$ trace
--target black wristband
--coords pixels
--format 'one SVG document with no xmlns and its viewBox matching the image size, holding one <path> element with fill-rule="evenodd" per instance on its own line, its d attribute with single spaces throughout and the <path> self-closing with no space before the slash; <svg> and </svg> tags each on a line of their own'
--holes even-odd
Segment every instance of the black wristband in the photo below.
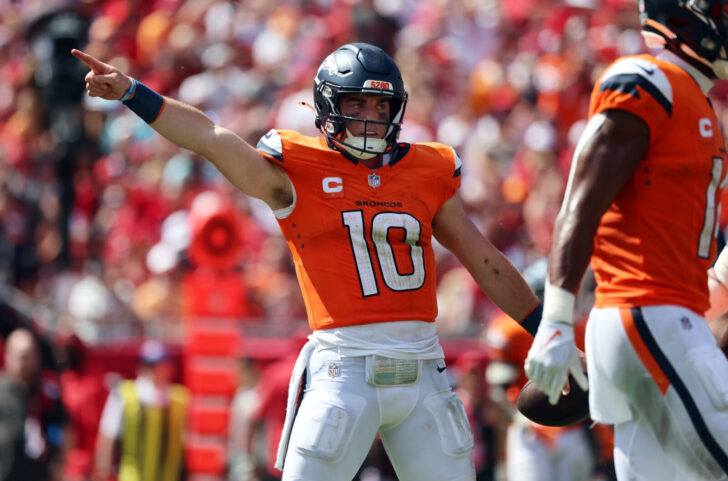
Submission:
<svg viewBox="0 0 728 481">
<path fill-rule="evenodd" d="M 533 336 L 535 337 L 540 323 L 542 318 L 543 311 L 543 307 L 541 303 L 540 303 L 521 321 L 520 325 Z"/>
<path fill-rule="evenodd" d="M 156 120 L 163 109 L 164 105 L 164 97 L 138 81 L 132 98 L 123 102 L 127 107 L 141 118 L 147 123 L 150 124 Z"/>
</svg>

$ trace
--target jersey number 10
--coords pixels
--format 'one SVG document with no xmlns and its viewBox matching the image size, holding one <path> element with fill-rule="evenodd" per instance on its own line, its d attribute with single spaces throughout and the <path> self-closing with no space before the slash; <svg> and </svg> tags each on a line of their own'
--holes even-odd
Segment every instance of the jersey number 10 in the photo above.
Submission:
<svg viewBox="0 0 728 481">
<path fill-rule="evenodd" d="M 374 215 L 371 222 L 371 240 L 375 247 L 377 261 L 386 287 L 393 291 L 407 291 L 420 289 L 423 285 L 425 280 L 425 267 L 422 248 L 419 244 L 421 229 L 420 223 L 415 217 L 407 213 L 389 212 L 381 212 Z M 379 295 L 379 289 L 376 277 L 364 226 L 364 219 L 362 210 L 342 211 L 342 221 L 344 226 L 348 228 L 349 238 L 356 266 L 363 297 Z M 404 243 L 409 245 L 412 268 L 412 272 L 405 274 L 401 274 L 397 266 L 392 245 L 389 241 L 388 234 L 390 229 L 404 229 Z"/>
</svg>

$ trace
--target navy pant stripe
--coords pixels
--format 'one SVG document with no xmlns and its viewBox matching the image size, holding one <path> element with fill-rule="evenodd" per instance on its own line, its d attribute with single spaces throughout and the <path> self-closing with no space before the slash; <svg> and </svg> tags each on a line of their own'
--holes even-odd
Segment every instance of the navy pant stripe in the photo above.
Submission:
<svg viewBox="0 0 728 481">
<path fill-rule="evenodd" d="M 632 308 L 631 311 L 635 325 L 646 346 L 663 371 L 680 398 L 689 416 L 698 435 L 721 468 L 728 474 L 728 457 L 710 432 L 698 408 L 686 387 L 652 335 L 645 321 L 640 308 Z"/>
</svg>

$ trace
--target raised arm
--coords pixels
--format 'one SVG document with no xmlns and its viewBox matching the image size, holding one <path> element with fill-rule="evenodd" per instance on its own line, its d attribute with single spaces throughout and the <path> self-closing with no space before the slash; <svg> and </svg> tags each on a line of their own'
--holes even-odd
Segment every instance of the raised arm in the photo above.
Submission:
<svg viewBox="0 0 728 481">
<path fill-rule="evenodd" d="M 516 320 L 522 320 L 528 316 L 540 302 L 516 268 L 507 257 L 486 239 L 467 216 L 458 197 L 454 196 L 444 203 L 436 215 L 433 222 L 435 238 L 456 256 L 473 277 L 479 286 L 501 310 Z"/>
<path fill-rule="evenodd" d="M 150 119 L 150 126 L 174 144 L 197 153 L 212 162 L 225 177 L 237 188 L 245 194 L 264 200 L 273 210 L 288 207 L 293 201 L 293 191 L 285 171 L 279 166 L 269 161 L 252 146 L 229 130 L 217 125 L 198 109 L 168 97 L 164 97 L 162 107 L 156 118 Z M 140 88 L 132 79 L 115 68 L 81 51 L 73 49 L 72 54 L 87 65 L 91 70 L 86 76 L 86 87 L 90 96 L 111 100 L 119 100 L 132 101 Z"/>
</svg>

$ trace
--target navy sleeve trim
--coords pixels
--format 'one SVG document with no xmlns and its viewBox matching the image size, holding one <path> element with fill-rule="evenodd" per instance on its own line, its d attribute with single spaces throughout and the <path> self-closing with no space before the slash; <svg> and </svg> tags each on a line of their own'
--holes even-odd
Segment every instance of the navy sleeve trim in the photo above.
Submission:
<svg viewBox="0 0 728 481">
<path fill-rule="evenodd" d="M 600 91 L 610 90 L 617 91 L 629 94 L 640 99 L 640 94 L 637 88 L 639 86 L 653 97 L 664 109 L 669 116 L 671 116 L 672 108 L 672 102 L 651 82 L 642 75 L 634 73 L 624 73 L 611 76 L 603 81 L 600 86 Z"/>
</svg>

